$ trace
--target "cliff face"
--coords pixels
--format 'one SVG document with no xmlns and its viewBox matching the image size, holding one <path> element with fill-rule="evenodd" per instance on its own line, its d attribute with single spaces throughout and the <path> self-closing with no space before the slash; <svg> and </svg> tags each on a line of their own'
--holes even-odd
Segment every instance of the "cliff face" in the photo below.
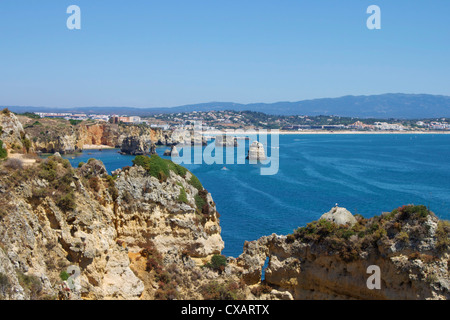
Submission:
<svg viewBox="0 0 450 320">
<path fill-rule="evenodd" d="M 24 140 L 26 139 L 29 141 L 25 131 L 21 123 L 15 115 L 6 109 L 0 112 L 0 140 L 3 141 L 3 147 L 9 151 L 13 151 L 22 152 L 24 148 Z"/>
<path fill-rule="evenodd" d="M 196 207 L 195 197 L 200 192 L 189 183 L 190 173 L 183 177 L 172 172 L 163 182 L 149 175 L 143 168 L 138 166 L 119 171 L 114 179 L 106 175 L 106 170 L 100 162 L 92 160 L 77 170 L 72 169 L 64 159 L 51 157 L 39 164 L 21 171 L 2 168 L 2 177 L 0 181 L 1 206 L 0 219 L 0 274 L 2 278 L 0 296 L 7 299 L 65 298 L 78 299 L 137 299 L 141 297 L 154 297 L 158 282 L 146 267 L 145 260 L 149 256 L 142 251 L 153 245 L 159 254 L 169 257 L 174 261 L 178 259 L 191 268 L 197 266 L 193 259 L 208 259 L 211 255 L 220 253 L 224 245 L 220 235 L 218 215 L 213 206 L 212 197 L 208 194 L 211 209 L 207 216 L 200 216 Z M 64 273 L 73 270 L 79 270 L 77 290 L 69 290 L 66 282 L 62 282 Z M 180 202 L 180 192 L 185 196 Z M 158 261 L 163 267 L 165 261 Z M 144 270 L 139 269 L 144 262 Z"/>
<path fill-rule="evenodd" d="M 120 145 L 119 140 L 119 126 L 116 124 L 97 123 L 95 124 L 80 124 L 79 127 L 78 140 L 77 145 L 81 150 L 84 145 L 104 145 L 112 147 L 116 147 Z"/>
<path fill-rule="evenodd" d="M 450 298 L 449 265 L 449 224 L 439 220 L 435 215 L 423 210 L 417 213 L 417 207 L 409 206 L 380 218 L 365 219 L 361 218 L 353 227 L 347 224 L 340 226 L 330 221 L 324 219 L 296 231 L 294 235 L 284 236 L 272 235 L 246 244 L 237 264 L 244 268 L 244 276 L 250 284 L 259 282 L 264 262 L 268 259 L 268 266 L 265 271 L 265 279 L 269 285 L 282 291 L 288 291 L 294 299 L 444 299 Z M 367 282 L 372 273 L 367 271 L 370 266 L 380 267 L 380 289 L 368 289 Z"/>
<path fill-rule="evenodd" d="M 53 153 L 58 152 L 62 154 L 82 151 L 85 145 L 94 146 L 105 146 L 117 148 L 121 148 L 123 144 L 124 140 L 131 138 L 137 140 L 139 145 L 148 145 L 152 143 L 164 145 L 172 143 L 170 132 L 139 125 L 120 125 L 101 122 L 84 122 L 74 125 L 63 119 L 31 119 L 20 115 L 19 118 L 24 127 L 24 131 L 32 138 L 33 150 L 45 153 Z"/>
</svg>

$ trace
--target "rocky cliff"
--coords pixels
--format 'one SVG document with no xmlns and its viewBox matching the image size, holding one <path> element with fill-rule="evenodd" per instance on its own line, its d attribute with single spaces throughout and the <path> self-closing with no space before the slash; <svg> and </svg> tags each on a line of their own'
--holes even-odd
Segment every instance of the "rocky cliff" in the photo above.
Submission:
<svg viewBox="0 0 450 320">
<path fill-rule="evenodd" d="M 5 109 L 0 112 L 0 139 L 3 143 L 3 147 L 10 152 L 26 152 L 31 150 L 31 142 L 22 125 L 18 118 L 11 112 Z"/>
<path fill-rule="evenodd" d="M 23 116 L 18 116 L 24 131 L 28 136 L 33 137 L 32 142 L 33 148 L 36 152 L 49 153 L 53 153 L 58 152 L 63 154 L 83 151 L 84 146 L 96 146 L 100 147 L 105 146 L 116 148 L 122 148 L 124 142 L 128 139 L 133 139 L 137 141 L 137 145 L 148 145 L 152 143 L 163 145 L 172 145 L 171 132 L 153 128 L 143 125 L 121 125 L 102 122 L 86 121 L 71 124 L 69 121 L 62 119 L 36 119 Z"/>
<path fill-rule="evenodd" d="M 157 290 L 164 292 L 158 283 L 167 272 L 164 268 L 177 262 L 179 267 L 196 268 L 196 262 L 220 253 L 224 245 L 220 235 L 220 225 L 211 195 L 191 184 L 192 176 L 188 171 L 172 172 L 159 180 L 140 165 L 117 171 L 114 177 L 108 176 L 102 163 L 93 160 L 74 171 L 67 162 L 59 157 L 51 157 L 23 171 L 2 167 L 0 183 L 0 279 L 0 296 L 7 299 L 69 298 L 74 299 L 125 299 L 154 298 Z M 79 287 L 68 287 L 67 279 L 73 270 L 77 270 L 76 279 Z M 207 210 L 197 208 L 200 199 Z"/>
<path fill-rule="evenodd" d="M 265 279 L 268 285 L 281 291 L 288 291 L 296 299 L 450 299 L 449 264 L 449 240 L 450 224 L 440 220 L 423 206 L 405 206 L 378 217 L 366 219 L 360 216 L 356 219 L 344 208 L 336 208 L 319 220 L 295 231 L 295 233 L 287 236 L 274 235 L 260 238 L 256 241 L 246 243 L 243 253 L 236 263 L 243 268 L 243 275 L 248 283 L 259 283 L 264 264 L 268 259 L 268 265 L 265 271 Z M 380 287 L 373 289 L 367 285 L 373 266 L 380 269 Z M 342 221 L 348 218 L 356 222 L 338 224 L 333 221 Z"/>
</svg>

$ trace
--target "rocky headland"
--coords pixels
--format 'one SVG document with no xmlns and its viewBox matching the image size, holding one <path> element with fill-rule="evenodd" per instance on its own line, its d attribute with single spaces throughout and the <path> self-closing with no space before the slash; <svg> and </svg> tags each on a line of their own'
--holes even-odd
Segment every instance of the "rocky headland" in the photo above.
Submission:
<svg viewBox="0 0 450 320">
<path fill-rule="evenodd" d="M 16 116 L 11 113 L 9 117 L 14 120 L 8 121 L 19 121 L 23 130 L 31 139 L 32 150 L 36 152 L 47 153 L 53 153 L 58 152 L 61 154 L 80 152 L 87 146 L 92 149 L 96 146 L 100 149 L 104 147 L 116 148 L 120 149 L 125 153 L 134 155 L 148 152 L 151 144 L 166 145 L 170 145 L 179 143 L 179 141 L 173 141 L 171 131 L 166 131 L 158 128 L 154 128 L 144 125 L 137 125 L 115 124 L 104 122 L 94 121 L 72 122 L 62 119 L 38 119 L 20 115 Z"/>
</svg>

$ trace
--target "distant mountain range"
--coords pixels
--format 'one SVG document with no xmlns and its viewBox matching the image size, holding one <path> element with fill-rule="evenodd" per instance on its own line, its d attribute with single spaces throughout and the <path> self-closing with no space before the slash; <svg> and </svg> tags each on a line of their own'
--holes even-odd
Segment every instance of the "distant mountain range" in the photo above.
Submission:
<svg viewBox="0 0 450 320">
<path fill-rule="evenodd" d="M 329 115 L 364 118 L 380 118 L 387 119 L 391 118 L 406 119 L 450 117 L 450 96 L 419 94 L 383 94 L 381 95 L 359 96 L 347 96 L 336 98 L 326 98 L 293 102 L 259 103 L 243 104 L 228 102 L 217 102 L 203 103 L 166 108 L 144 108 L 122 107 L 85 107 L 63 108 L 12 106 L 6 106 L 12 111 L 20 113 L 27 112 L 77 112 L 99 114 L 116 114 L 145 116 L 163 113 L 177 113 L 197 111 L 221 111 L 225 110 L 244 111 L 256 111 L 274 115 L 307 115 L 311 116 L 324 115 Z"/>
</svg>

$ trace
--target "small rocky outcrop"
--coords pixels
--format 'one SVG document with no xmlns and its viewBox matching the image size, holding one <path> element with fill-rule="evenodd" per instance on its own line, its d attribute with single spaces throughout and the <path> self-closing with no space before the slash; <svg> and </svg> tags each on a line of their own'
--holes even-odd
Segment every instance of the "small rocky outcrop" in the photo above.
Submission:
<svg viewBox="0 0 450 320">
<path fill-rule="evenodd" d="M 165 150 L 164 154 L 162 155 L 167 156 L 179 157 L 179 153 L 175 145 L 174 145 L 169 149 Z"/>
<path fill-rule="evenodd" d="M 144 155 L 149 154 L 152 143 L 146 140 L 145 140 L 140 137 L 130 136 L 131 137 L 127 137 L 123 140 L 120 152 L 123 154 L 134 155 Z"/>
<path fill-rule="evenodd" d="M 336 206 L 326 213 L 321 216 L 320 219 L 324 219 L 328 221 L 330 221 L 338 225 L 347 225 L 354 226 L 357 222 L 356 218 L 350 213 L 347 209 Z"/>
<path fill-rule="evenodd" d="M 267 160 L 267 158 L 265 152 L 264 145 L 261 143 L 257 141 L 255 141 L 250 145 L 247 157 L 248 160 L 255 161 L 260 161 Z"/>
</svg>

